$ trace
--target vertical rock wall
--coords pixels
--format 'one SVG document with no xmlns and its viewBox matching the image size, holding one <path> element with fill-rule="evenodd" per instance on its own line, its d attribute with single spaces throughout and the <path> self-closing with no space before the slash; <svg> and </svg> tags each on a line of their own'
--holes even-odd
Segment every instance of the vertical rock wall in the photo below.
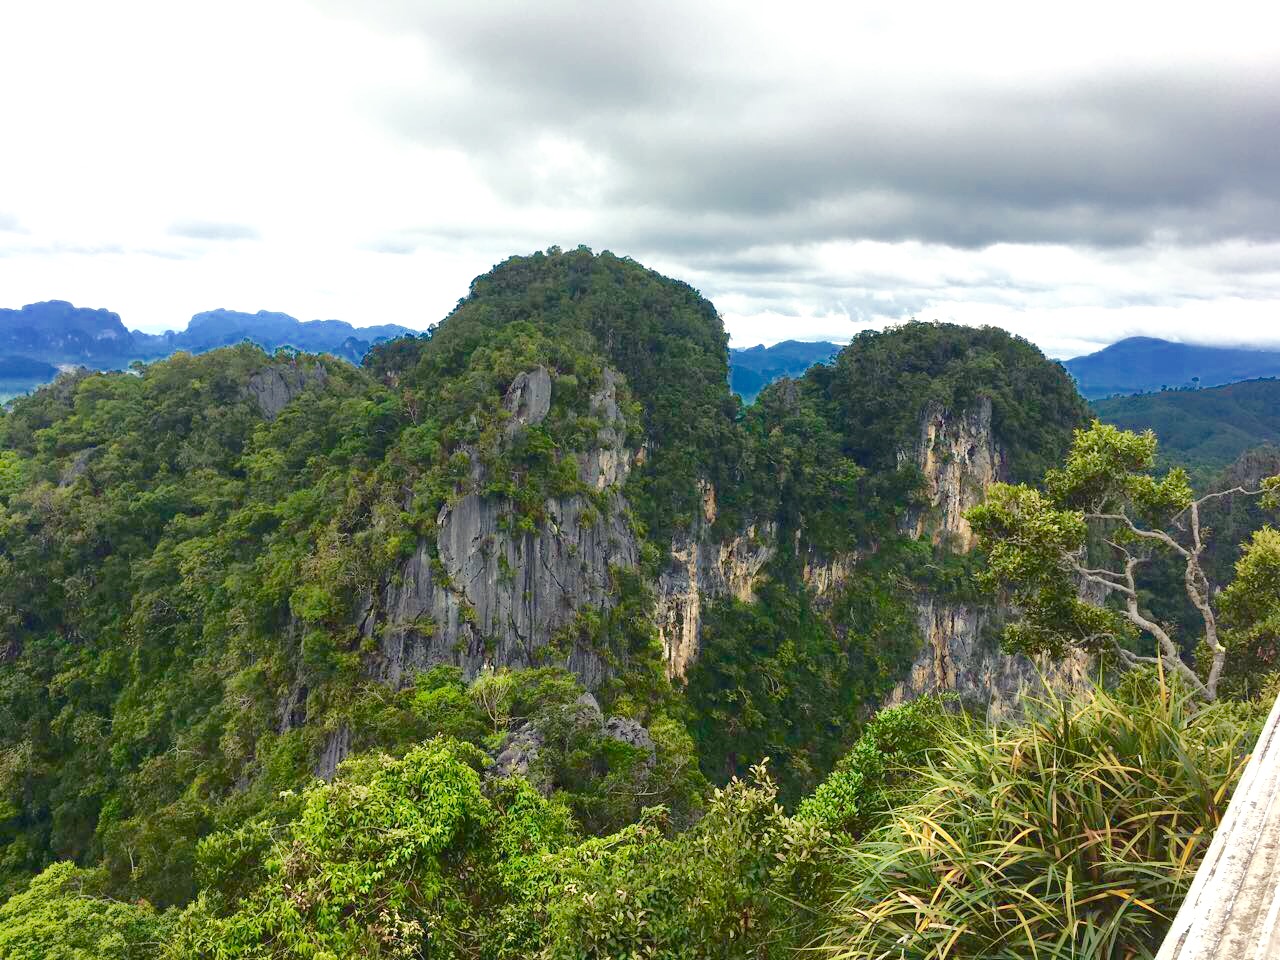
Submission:
<svg viewBox="0 0 1280 960">
<path fill-rule="evenodd" d="M 1006 655 L 1000 648 L 1001 612 L 987 606 L 952 603 L 924 595 L 917 601 L 917 620 L 924 643 L 908 673 L 888 698 L 889 705 L 929 693 L 955 693 L 972 706 L 985 707 L 993 718 L 1015 713 L 1023 694 L 1041 689 L 1045 683 L 1061 688 L 1085 682 L 1089 663 L 1084 656 L 1070 656 L 1059 662 L 1031 662 L 1027 657 Z M 923 475 L 926 506 L 907 518 L 907 533 L 960 552 L 969 552 L 977 541 L 964 513 L 981 502 L 988 487 L 1007 478 L 1007 458 L 992 430 L 992 401 L 981 397 L 973 407 L 958 414 L 932 403 L 923 413 L 917 447 L 900 452 L 899 463 L 914 462 Z"/>
<path fill-rule="evenodd" d="M 935 544 L 944 543 L 961 552 L 967 552 L 975 545 L 975 536 L 963 513 L 982 501 L 986 489 L 1007 477 L 1007 462 L 992 430 L 992 405 L 990 399 L 983 397 L 969 410 L 956 414 L 937 404 L 930 404 L 922 414 L 919 439 L 915 449 L 905 449 L 899 453 L 899 463 L 916 463 L 923 476 L 927 507 L 908 518 L 907 531 L 919 538 L 928 538 Z"/>
<path fill-rule="evenodd" d="M 654 618 L 663 647 L 669 676 L 682 679 L 698 653 L 702 602 L 729 595 L 748 603 L 753 600 L 755 581 L 774 554 L 776 525 L 771 522 L 751 526 L 726 541 L 713 541 L 710 530 L 716 519 L 715 490 L 707 483 L 703 488 L 703 508 L 691 530 L 678 534 L 671 547 L 672 565 L 659 577 Z"/>
<path fill-rule="evenodd" d="M 917 606 L 917 620 L 924 643 L 907 676 L 897 684 L 885 702 L 892 706 L 925 694 L 956 693 L 970 708 L 985 709 L 989 718 L 1000 719 L 1018 713 L 1023 696 L 1034 695 L 1046 685 L 1061 689 L 1082 685 L 1087 681 L 1089 662 L 1084 655 L 1070 655 L 1058 662 L 1040 658 L 1035 662 L 1023 656 L 1005 654 L 999 647 L 1000 612 L 988 607 L 944 603 L 925 596 Z"/>
<path fill-rule="evenodd" d="M 602 495 L 603 505 L 581 495 L 546 502 L 547 521 L 531 534 L 514 528 L 511 503 L 472 490 L 440 510 L 434 545 L 424 541 L 368 611 L 362 628 L 367 635 L 380 628 L 379 654 L 371 665 L 376 677 L 396 687 L 410 681 L 415 672 L 437 664 L 456 664 L 471 676 L 488 666 L 529 666 L 542 662 L 552 638 L 573 621 L 580 607 L 607 608 L 613 603 L 611 568 L 637 566 L 639 547 L 625 520 L 626 504 L 620 491 L 634 460 L 633 452 L 624 447 L 625 427 L 617 400 L 618 374 L 606 369 L 602 386 L 591 398 L 591 413 L 601 424 L 592 450 L 579 455 L 579 480 Z M 511 416 L 505 428 L 509 438 L 546 417 L 550 409 L 552 382 L 549 371 L 539 368 L 519 376 L 509 389 L 504 403 Z M 592 689 L 605 679 L 605 667 L 596 651 L 573 647 L 548 658 L 565 664 Z"/>
</svg>

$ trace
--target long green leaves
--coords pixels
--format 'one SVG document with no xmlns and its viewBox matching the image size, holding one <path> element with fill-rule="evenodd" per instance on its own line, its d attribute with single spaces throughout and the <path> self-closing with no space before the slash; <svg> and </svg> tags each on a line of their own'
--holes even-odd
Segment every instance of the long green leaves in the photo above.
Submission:
<svg viewBox="0 0 1280 960">
<path fill-rule="evenodd" d="M 956 735 L 920 773 L 921 793 L 880 829 L 844 853 L 849 880 L 823 948 L 830 957 L 935 960 L 946 958 L 1113 958 L 1125 960 L 1153 956 L 1224 810 L 1256 730 L 1251 707 L 1227 703 L 1193 713 L 1193 705 L 1162 683 L 1136 679 L 1114 694 L 1099 691 L 1081 702 L 1053 698 L 1035 705 L 1028 723 L 1001 730 L 962 720 Z"/>
</svg>

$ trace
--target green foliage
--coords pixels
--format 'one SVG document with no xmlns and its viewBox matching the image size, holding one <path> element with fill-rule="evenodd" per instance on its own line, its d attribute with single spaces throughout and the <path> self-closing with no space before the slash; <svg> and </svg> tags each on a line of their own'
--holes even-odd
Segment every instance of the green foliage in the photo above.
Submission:
<svg viewBox="0 0 1280 960">
<path fill-rule="evenodd" d="M 700 651 L 687 680 L 686 694 L 695 717 L 692 727 L 705 773 L 715 780 L 744 775 L 758 757 L 774 757 L 783 800 L 791 805 L 816 784 L 854 740 L 862 705 L 886 694 L 919 648 L 919 630 L 892 568 L 871 564 L 854 572 L 833 612 L 820 610 L 809 592 L 794 577 L 779 571 L 762 584 L 754 603 L 725 598 L 704 610 Z"/>
<path fill-rule="evenodd" d="M 834 833 L 856 834 L 864 831 L 889 809 L 914 779 L 916 770 L 924 764 L 927 751 L 936 749 L 948 731 L 944 710 L 945 701 L 936 697 L 924 697 L 902 705 L 880 711 L 866 726 L 855 745 L 837 764 L 831 773 L 798 808 L 797 819 L 814 822 Z"/>
<path fill-rule="evenodd" d="M 67 862 L 51 865 L 0 907 L 0 960 L 152 960 L 161 956 L 171 934 L 172 917 L 158 914 L 147 903 L 127 904 L 104 896 L 105 886 L 100 872 L 82 870 Z"/>
<path fill-rule="evenodd" d="M 652 957 L 658 960 L 721 960 L 791 956 L 810 939 L 812 916 L 793 904 L 820 901 L 831 878 L 819 855 L 821 837 L 812 827 L 786 818 L 776 801 L 776 789 L 762 766 L 757 766 L 748 781 L 734 780 L 714 794 L 705 816 L 687 832 L 668 838 L 660 811 L 652 811 L 636 825 L 608 838 L 590 841 L 562 853 L 554 865 L 555 893 L 545 907 L 543 956 L 551 960 L 575 960 Z"/>
<path fill-rule="evenodd" d="M 1170 465 L 1182 465 L 1204 476 L 1221 470 L 1250 448 L 1280 442 L 1280 381 L 1273 379 L 1243 382 L 1202 390 L 1174 390 L 1094 401 L 1091 407 L 1100 419 L 1126 430 L 1138 431 L 1153 430 L 1161 439 L 1162 454 Z"/>
<path fill-rule="evenodd" d="M 1247 544 L 1235 568 L 1236 578 L 1221 594 L 1219 600 L 1225 632 L 1223 641 L 1229 650 L 1224 678 L 1224 693 L 1244 699 L 1255 696 L 1273 682 L 1280 665 L 1276 660 L 1280 647 L 1280 531 L 1268 526 L 1256 532 Z"/>
<path fill-rule="evenodd" d="M 844 892 L 824 941 L 827 957 L 959 958 L 1153 958 L 1222 814 L 1258 730 L 1259 711 L 1233 703 L 1198 710 L 1191 699 L 1144 675 L 1112 694 L 1099 691 L 1081 701 L 1051 700 L 1040 705 L 1026 724 L 999 730 L 964 721 L 948 732 L 918 771 L 917 798 L 898 807 L 879 829 L 843 853 Z"/>
<path fill-rule="evenodd" d="M 266 853 L 263 881 L 226 916 L 212 914 L 203 900 L 187 912 L 182 950 L 189 956 L 279 958 L 434 956 L 443 958 L 476 955 L 476 927 L 483 915 L 518 891 L 538 854 L 560 847 L 572 833 L 572 821 L 563 807 L 545 801 L 525 784 L 509 784 L 492 797 L 486 795 L 477 769 L 482 755 L 474 748 L 452 741 L 432 740 L 396 760 L 381 754 L 346 762 L 338 780 L 307 790 L 300 815 Z"/>
<path fill-rule="evenodd" d="M 1157 441 L 1153 433 L 1135 434 L 1095 421 L 1089 429 L 1078 431 L 1063 468 L 1047 472 L 1044 493 L 1027 485 L 995 485 L 985 502 L 967 513 L 989 562 L 982 581 L 990 589 L 1007 588 L 1022 618 L 1007 629 L 1004 639 L 1013 650 L 1061 656 L 1069 647 L 1114 655 L 1124 667 L 1149 659 L 1133 653 L 1143 636 L 1155 642 L 1155 656 L 1208 700 L 1215 699 L 1224 650 L 1216 637 L 1212 587 L 1205 558 L 1207 530 L 1199 510 L 1213 497 L 1196 499 L 1185 471 L 1176 467 L 1158 479 L 1151 473 L 1156 463 Z M 1200 679 L 1183 663 L 1183 649 L 1147 607 L 1136 571 L 1161 555 L 1178 569 L 1184 594 L 1200 615 L 1210 664 Z"/>
<path fill-rule="evenodd" d="M 17 451 L 9 450 L 0 450 L 0 505 L 6 504 L 9 498 L 23 489 L 26 484 L 23 458 Z"/>
<path fill-rule="evenodd" d="M 822 392 L 832 422 L 845 425 L 847 452 L 863 467 L 896 468 L 898 451 L 917 434 L 922 411 L 931 404 L 956 413 L 971 409 L 981 397 L 991 400 L 994 430 L 1009 455 L 1009 467 L 1013 480 L 1036 479 L 1066 451 L 1069 430 L 1085 420 L 1087 409 L 1062 366 L 1047 361 L 1034 345 L 995 327 L 971 328 L 951 324 L 914 322 L 885 331 L 863 331 L 839 354 L 833 366 L 812 368 L 805 377 Z"/>
</svg>

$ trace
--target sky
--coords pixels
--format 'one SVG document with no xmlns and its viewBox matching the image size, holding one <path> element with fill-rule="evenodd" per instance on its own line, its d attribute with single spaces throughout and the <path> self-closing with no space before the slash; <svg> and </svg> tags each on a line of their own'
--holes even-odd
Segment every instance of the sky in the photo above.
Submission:
<svg viewBox="0 0 1280 960">
<path fill-rule="evenodd" d="M 690 283 L 715 302 L 737 347 L 788 339 L 840 340 L 913 317 L 1003 326 L 1062 358 L 1135 334 L 1198 342 L 1280 346 L 1280 6 L 1261 3 L 945 3 L 677 2 L 614 3 L 383 0 L 219 0 L 218 4 L 139 0 L 44 0 L 0 3 L 0 307 L 56 298 L 113 310 L 137 330 L 181 329 L 193 313 L 218 307 L 424 328 L 444 317 L 476 277 L 507 256 L 555 246 L 608 249 Z"/>
</svg>

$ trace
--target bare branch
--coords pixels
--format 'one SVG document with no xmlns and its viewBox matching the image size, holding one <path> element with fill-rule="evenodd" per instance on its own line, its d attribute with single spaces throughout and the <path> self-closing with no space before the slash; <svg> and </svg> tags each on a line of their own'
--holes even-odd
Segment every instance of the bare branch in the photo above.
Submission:
<svg viewBox="0 0 1280 960">
<path fill-rule="evenodd" d="M 1140 611 L 1135 597 L 1129 597 L 1123 615 L 1136 626 L 1156 639 L 1165 664 L 1176 672 L 1194 689 L 1207 700 L 1212 700 L 1216 697 L 1199 678 L 1182 660 L 1178 648 L 1166 631 L 1159 624 L 1143 615 Z"/>
<path fill-rule="evenodd" d="M 1194 501 L 1193 506 L 1202 506 L 1209 501 L 1233 495 L 1258 496 L 1264 492 L 1262 488 L 1251 490 L 1241 486 L 1237 486 L 1230 489 L 1207 494 Z"/>
<path fill-rule="evenodd" d="M 1168 546 L 1184 557 L 1188 556 L 1189 551 L 1168 534 L 1163 531 L 1149 530 L 1136 526 L 1130 518 L 1123 514 L 1099 513 L 1086 514 L 1086 519 L 1109 520 L 1124 524 L 1135 536 L 1145 539 L 1161 542 Z"/>
<path fill-rule="evenodd" d="M 1101 586 L 1109 591 L 1117 591 L 1127 595 L 1133 595 L 1132 587 L 1103 578 L 1108 576 L 1120 578 L 1121 574 L 1106 570 L 1091 571 L 1073 563 L 1071 568 L 1083 580 Z"/>
</svg>

